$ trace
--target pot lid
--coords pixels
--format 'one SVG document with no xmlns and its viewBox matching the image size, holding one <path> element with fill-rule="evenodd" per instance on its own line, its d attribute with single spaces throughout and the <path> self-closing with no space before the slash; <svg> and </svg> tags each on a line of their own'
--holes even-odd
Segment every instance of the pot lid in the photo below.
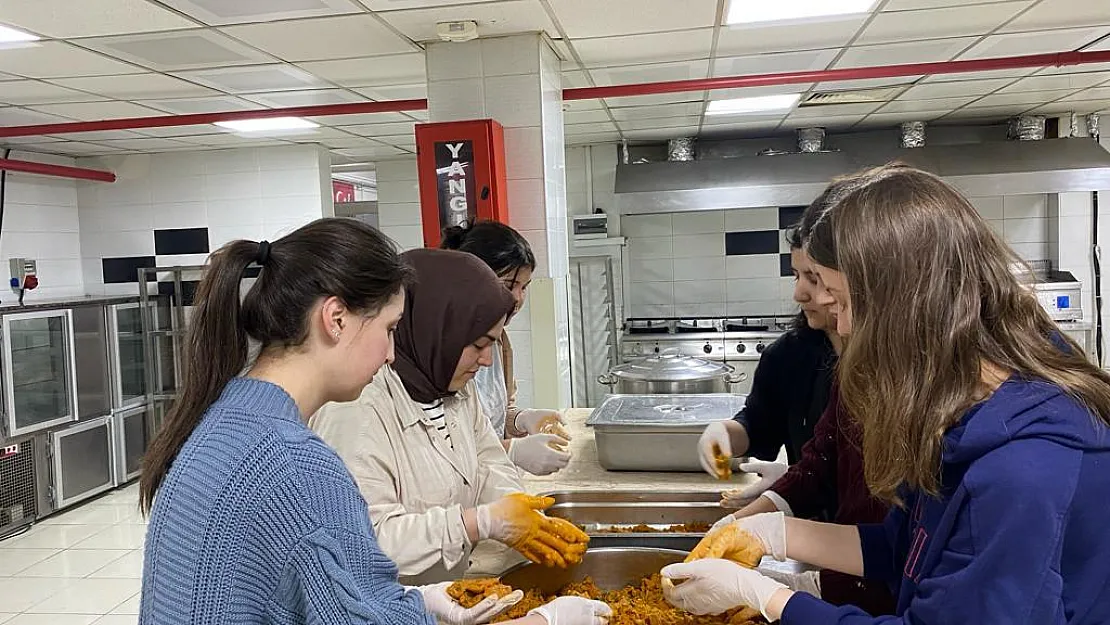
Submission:
<svg viewBox="0 0 1110 625">
<path fill-rule="evenodd" d="M 681 395 L 608 395 L 587 421 L 587 425 L 638 425 L 697 426 L 730 419 L 744 406 L 746 396 L 729 394 L 685 394 Z"/>
<path fill-rule="evenodd" d="M 731 372 L 731 368 L 726 365 L 680 354 L 664 353 L 636 359 L 613 368 L 610 373 L 615 376 L 624 379 L 651 381 L 695 381 L 724 376 Z"/>
</svg>

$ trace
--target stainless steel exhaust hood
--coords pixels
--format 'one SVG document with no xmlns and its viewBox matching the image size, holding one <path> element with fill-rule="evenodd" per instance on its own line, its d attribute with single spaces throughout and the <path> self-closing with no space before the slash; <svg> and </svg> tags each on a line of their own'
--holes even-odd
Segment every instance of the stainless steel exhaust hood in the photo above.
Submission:
<svg viewBox="0 0 1110 625">
<path fill-rule="evenodd" d="M 617 167 L 615 187 L 618 207 L 623 214 L 643 214 L 759 207 L 805 205 L 814 200 L 832 178 L 897 160 L 937 174 L 971 197 L 1110 190 L 1110 154 L 1092 139 L 1071 138 L 1034 141 L 1001 141 L 904 149 L 894 146 L 847 152 L 796 153 L 682 162 L 665 162 L 623 165 Z"/>
</svg>

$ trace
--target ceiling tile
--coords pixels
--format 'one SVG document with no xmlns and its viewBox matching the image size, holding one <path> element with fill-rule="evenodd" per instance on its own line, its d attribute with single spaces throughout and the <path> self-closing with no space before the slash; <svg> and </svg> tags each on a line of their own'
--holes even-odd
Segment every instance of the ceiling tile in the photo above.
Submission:
<svg viewBox="0 0 1110 625">
<path fill-rule="evenodd" d="M 865 45 L 923 39 L 945 38 L 987 34 L 993 31 L 1022 10 L 1033 4 L 1033 0 L 1018 1 L 983 5 L 977 4 L 939 9 L 878 13 L 853 45 Z"/>
<path fill-rule="evenodd" d="M 703 112 L 705 106 L 703 102 L 686 103 L 666 105 L 611 108 L 612 116 L 618 121 L 650 119 L 699 115 Z"/>
<path fill-rule="evenodd" d="M 136 117 L 148 117 L 165 115 L 160 111 L 128 102 L 118 101 L 40 105 L 32 108 L 42 113 L 59 115 L 75 119 L 89 121 Z"/>
<path fill-rule="evenodd" d="M 588 134 L 613 131 L 615 128 L 613 124 L 609 122 L 602 123 L 570 124 L 564 124 L 564 131 L 566 135 L 584 134 Z"/>
<path fill-rule="evenodd" d="M 620 141 L 621 135 L 617 132 L 609 133 L 596 133 L 566 136 L 565 141 L 567 145 L 588 145 L 595 144 L 614 143 Z"/>
<path fill-rule="evenodd" d="M 226 132 L 215 134 L 176 137 L 176 141 L 189 144 L 206 146 L 223 147 L 231 147 L 254 143 L 260 141 L 259 137 L 255 136 L 238 135 L 234 133 Z"/>
<path fill-rule="evenodd" d="M 1110 87 L 1100 87 L 1085 90 L 1063 98 L 1062 101 L 1073 102 L 1079 101 L 1102 100 L 1106 100 L 1110 99 Z"/>
<path fill-rule="evenodd" d="M 715 100 L 770 95 L 805 93 L 814 87 L 814 83 L 801 83 L 799 84 L 789 84 L 759 87 L 747 87 L 739 88 L 710 90 L 708 99 Z"/>
<path fill-rule="evenodd" d="M 250 102 L 231 96 L 221 96 L 217 97 L 169 99 L 142 101 L 143 105 L 178 115 L 211 113 L 231 111 L 252 110 L 260 108 L 256 103 Z"/>
<path fill-rule="evenodd" d="M 286 90 L 299 90 L 331 86 L 323 81 L 308 73 L 292 66 L 276 64 L 267 65 L 200 70 L 181 72 L 176 75 L 187 80 L 205 85 L 229 93 L 241 93 Z"/>
<path fill-rule="evenodd" d="M 1089 28 L 1084 28 L 1049 31 L 996 35 L 988 36 L 959 58 L 963 59 L 1014 56 L 1077 50 L 1110 32 L 1110 27 Z"/>
<path fill-rule="evenodd" d="M 970 104 L 968 108 L 996 107 L 1016 105 L 1036 106 L 1049 103 L 1073 93 L 1076 90 L 1055 90 L 1051 91 L 1045 91 L 1010 93 L 988 95 Z"/>
<path fill-rule="evenodd" d="M 543 7 L 538 0 L 512 0 L 503 2 L 485 2 L 460 6 L 445 6 L 437 8 L 418 9 L 382 12 L 379 16 L 413 41 L 428 41 L 439 40 L 435 30 L 437 22 L 461 20 L 477 21 L 479 36 L 491 36 L 532 31 L 545 31 L 550 36 L 560 36 Z"/>
<path fill-rule="evenodd" d="M 883 6 L 883 11 L 900 11 L 930 9 L 948 7 L 958 7 L 967 3 L 967 0 L 888 0 Z"/>
<path fill-rule="evenodd" d="M 718 56 L 747 55 L 802 50 L 813 50 L 842 47 L 848 44 L 867 20 L 863 17 L 853 16 L 819 21 L 777 25 L 758 24 L 739 26 L 723 26 L 720 30 L 717 52 Z"/>
<path fill-rule="evenodd" d="M 227 34 L 286 61 L 315 61 L 410 52 L 418 49 L 411 42 L 398 36 L 375 17 L 367 14 L 358 14 L 323 18 L 233 26 L 221 29 Z"/>
<path fill-rule="evenodd" d="M 55 143 L 43 144 L 48 147 L 42 151 L 71 155 L 91 155 L 119 153 L 123 151 L 121 148 L 103 146 L 91 143 L 72 141 L 64 141 Z"/>
<path fill-rule="evenodd" d="M 658 105 L 686 102 L 704 101 L 704 91 L 695 91 L 693 92 L 684 92 L 655 94 L 639 96 L 629 96 L 604 99 L 608 106 L 614 107 Z M 573 110 L 567 109 L 564 104 L 564 110 Z"/>
<path fill-rule="evenodd" d="M 364 102 L 366 99 L 348 91 L 340 89 L 325 89 L 321 90 L 310 90 L 244 94 L 240 97 L 270 108 L 279 108 L 339 104 L 358 102 Z"/>
<path fill-rule="evenodd" d="M 1000 121 L 1027 111 L 1031 107 L 1020 105 L 1011 105 L 1007 106 L 1000 106 L 976 108 L 967 107 L 957 110 L 939 119 L 943 121 L 954 119 L 978 119 Z"/>
<path fill-rule="evenodd" d="M 352 89 L 356 92 L 376 101 L 402 100 L 415 99 L 427 99 L 427 87 L 426 83 L 417 83 L 419 84 L 386 86 L 376 87 L 367 87 Z"/>
<path fill-rule="evenodd" d="M 444 7 L 461 4 L 476 4 L 486 2 L 495 2 L 500 0 L 357 0 L 362 4 L 373 11 L 382 12 L 410 9 Z"/>
<path fill-rule="evenodd" d="M 0 90 L 0 103 L 11 104 L 37 104 L 71 102 L 85 102 L 105 99 L 98 96 L 73 90 L 43 82 L 28 80 L 6 82 Z"/>
<path fill-rule="evenodd" d="M 639 130 L 649 130 L 657 128 L 670 128 L 696 126 L 700 124 L 700 115 L 692 115 L 694 116 L 670 117 L 664 117 L 652 119 L 636 119 L 619 121 L 618 125 L 622 131 Z"/>
<path fill-rule="evenodd" d="M 1044 67 L 1036 71 L 1036 75 L 1055 75 L 1077 73 L 1090 73 L 1097 72 L 1110 73 L 1110 62 L 1104 63 L 1088 63 L 1080 65 Z M 1110 50 L 1109 44 L 1105 49 Z M 1106 43 L 1110 44 L 1110 38 Z"/>
<path fill-rule="evenodd" d="M 862 104 L 844 104 L 797 107 L 789 116 L 796 119 L 811 119 L 850 116 L 862 116 L 876 111 L 883 103 L 866 103 Z"/>
<path fill-rule="evenodd" d="M 316 62 L 299 63 L 298 66 L 306 71 L 345 87 L 355 87 L 423 83 L 425 79 L 425 56 L 423 52 L 410 54 Z"/>
<path fill-rule="evenodd" d="M 947 82 L 916 84 L 898 97 L 902 100 L 917 100 L 951 98 L 955 97 L 984 95 L 998 90 L 1013 82 L 1013 79 L 1004 78 L 999 79 Z"/>
<path fill-rule="evenodd" d="M 151 73 L 127 75 L 55 79 L 53 83 L 74 89 L 78 89 L 115 99 L 144 99 L 167 98 L 190 96 L 199 96 L 215 93 L 210 89 L 164 75 Z"/>
<path fill-rule="evenodd" d="M 307 139 L 303 140 L 299 138 L 295 141 L 298 143 L 318 143 L 330 149 L 345 149 L 375 147 L 382 145 L 366 138 L 350 136 L 344 137 L 312 139 Z"/>
<path fill-rule="evenodd" d="M 1105 100 L 1075 101 L 1063 101 L 1036 108 L 1029 112 L 1034 114 L 1057 115 L 1069 113 L 1084 114 L 1095 112 L 1105 112 L 1110 111 L 1110 99 Z"/>
<path fill-rule="evenodd" d="M 950 60 L 976 41 L 975 37 L 946 39 L 862 46 L 853 46 L 845 51 L 844 55 L 835 64 L 835 68 L 846 68 L 915 63 L 938 62 Z"/>
<path fill-rule="evenodd" d="M 159 71 L 173 71 L 211 67 L 265 63 L 274 61 L 268 56 L 216 31 L 196 29 L 192 30 L 88 39 L 80 42 L 84 46 Z"/>
<path fill-rule="evenodd" d="M 1101 51 L 1110 50 L 1110 37 L 1106 37 L 1084 48 L 1083 51 Z M 1098 65 L 1109 65 L 1107 64 L 1095 64 Z"/>
<path fill-rule="evenodd" d="M 107 131 L 94 131 L 75 133 L 70 133 L 53 137 L 64 140 L 76 140 L 86 142 L 100 142 L 106 139 L 138 139 L 144 136 L 132 131 L 116 130 L 109 130 Z"/>
<path fill-rule="evenodd" d="M 580 100 L 563 100 L 563 111 L 574 111 L 595 110 L 604 108 L 603 100 L 598 99 L 584 99 Z M 612 104 L 613 100 L 631 100 L 640 98 L 617 98 L 615 99 L 610 99 L 608 103 Z"/>
<path fill-rule="evenodd" d="M 54 78 L 65 77 L 141 73 L 143 69 L 58 41 L 47 41 L 38 43 L 5 48 L 0 56 L 0 71 L 33 78 Z"/>
<path fill-rule="evenodd" d="M 671 0 L 605 0 L 605 11 L 600 11 L 596 0 L 560 0 L 552 4 L 556 17 L 570 38 L 602 37 L 715 26 L 717 0 L 685 0 L 678 2 Z"/>
<path fill-rule="evenodd" d="M 393 147 L 383 145 L 379 147 L 344 149 L 335 150 L 335 152 L 345 157 L 358 158 L 377 158 L 401 156 L 412 153 Z"/>
<path fill-rule="evenodd" d="M 162 138 L 149 138 L 127 139 L 113 139 L 101 140 L 96 143 L 120 149 L 142 151 L 154 151 L 164 149 L 179 147 L 183 147 L 188 144 L 173 140 Z"/>
<path fill-rule="evenodd" d="M 388 113 L 351 114 L 343 115 L 319 116 L 306 117 L 319 124 L 330 126 L 356 126 L 369 124 L 392 123 L 404 123 L 412 120 L 401 113 L 388 112 Z"/>
<path fill-rule="evenodd" d="M 360 11 L 359 6 L 350 0 L 158 0 L 163 3 L 209 25 L 220 25 L 314 17 L 356 12 Z"/>
<path fill-rule="evenodd" d="M 784 121 L 784 117 L 769 117 L 752 120 L 740 121 L 735 117 L 706 117 L 702 127 L 702 135 L 710 134 L 711 135 L 722 134 L 727 132 L 760 130 L 765 131 L 770 131 L 775 129 Z M 721 123 L 710 123 L 715 121 Z"/>
<path fill-rule="evenodd" d="M 782 123 L 781 128 L 788 129 L 794 129 L 815 126 L 825 127 L 831 129 L 843 129 L 851 127 L 863 119 L 863 115 L 846 115 L 819 117 L 812 118 L 803 116 L 798 116 L 796 112 L 790 116 Z"/>
<path fill-rule="evenodd" d="M 595 81 L 597 86 L 617 85 L 697 79 L 702 79 L 707 76 L 709 67 L 709 60 L 683 62 L 598 68 L 589 70 Z"/>
<path fill-rule="evenodd" d="M 737 76 L 787 72 L 811 71 L 826 69 L 840 51 L 833 49 L 812 51 L 768 54 L 737 57 L 716 58 L 713 63 L 713 76 Z"/>
<path fill-rule="evenodd" d="M 965 72 L 945 74 L 936 74 L 927 76 L 920 81 L 923 83 L 958 82 L 977 80 L 989 80 L 1006 78 L 1015 79 L 1033 74 L 1037 68 L 1018 68 L 1014 69 L 995 70 L 975 72 Z"/>
<path fill-rule="evenodd" d="M 872 79 L 867 79 L 840 81 L 832 81 L 819 83 L 816 87 L 816 91 L 841 91 L 869 89 L 891 87 L 911 84 L 923 77 L 921 76 L 907 76 L 905 77 L 899 77 Z"/>
<path fill-rule="evenodd" d="M 562 73 L 562 84 L 563 88 L 584 88 L 592 86 L 585 71 L 571 70 L 564 70 Z"/>
<path fill-rule="evenodd" d="M 12 107 L 0 108 L 0 126 L 15 126 L 34 125 L 74 121 L 70 118 L 58 115 L 48 114 L 28 109 Z"/>
<path fill-rule="evenodd" d="M 598 67 L 700 59 L 709 58 L 711 49 L 713 29 L 700 29 L 667 33 L 661 33 L 616 37 L 573 40 L 571 43 L 587 67 Z"/>
<path fill-rule="evenodd" d="M 1011 32 L 1058 28 L 1081 27 L 1099 24 L 1110 25 L 1110 11 L 1104 1 L 1080 0 L 1042 0 L 1038 4 L 1003 28 L 1000 32 Z"/>
<path fill-rule="evenodd" d="M 52 38 L 64 39 L 82 37 L 166 30 L 196 27 L 195 23 L 146 0 L 32 0 L 0 3 L 0 21 L 7 24 Z"/>
<path fill-rule="evenodd" d="M 696 136 L 698 129 L 698 125 L 691 125 L 682 127 L 625 131 L 623 134 L 627 139 L 634 141 L 661 141 L 679 137 Z"/>
<path fill-rule="evenodd" d="M 146 128 L 135 130 L 136 133 L 146 136 L 168 138 L 176 138 L 192 136 L 215 134 L 222 134 L 223 130 L 211 124 L 206 124 L 202 125 L 179 126 L 156 128 Z"/>
<path fill-rule="evenodd" d="M 415 122 L 399 122 L 395 123 L 375 124 L 368 124 L 352 126 L 344 126 L 343 131 L 365 137 L 377 137 L 401 135 L 414 135 Z"/>
<path fill-rule="evenodd" d="M 1000 90 L 1003 93 L 1013 92 L 1042 91 L 1062 89 L 1080 89 L 1095 86 L 1110 79 L 1110 73 L 1091 72 L 1093 73 L 1074 74 L 1040 75 L 1023 78 Z"/>
<path fill-rule="evenodd" d="M 968 104 L 974 101 L 976 97 L 965 97 L 961 98 L 953 98 L 922 100 L 898 100 L 889 102 L 876 112 L 881 114 L 896 113 L 915 113 L 933 111 L 950 111 Z"/>
<path fill-rule="evenodd" d="M 564 124 L 578 124 L 604 122 L 609 120 L 609 114 L 605 111 L 601 109 L 596 110 L 576 111 L 568 111 L 564 112 L 563 117 Z"/>
</svg>

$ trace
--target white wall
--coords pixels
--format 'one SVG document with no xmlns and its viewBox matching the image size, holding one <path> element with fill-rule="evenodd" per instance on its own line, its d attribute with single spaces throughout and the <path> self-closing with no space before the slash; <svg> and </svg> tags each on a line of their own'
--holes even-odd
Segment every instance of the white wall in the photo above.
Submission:
<svg viewBox="0 0 1110 625">
<path fill-rule="evenodd" d="M 377 175 L 378 217 L 379 228 L 382 232 L 395 241 L 402 250 L 413 249 L 423 247 L 417 165 L 415 157 L 407 159 L 376 163 Z"/>
<path fill-rule="evenodd" d="M 77 191 L 80 221 L 80 240 L 85 288 L 91 294 L 129 294 L 138 292 L 134 284 L 104 284 L 102 269 L 102 258 L 155 256 L 154 230 L 206 227 L 211 252 L 233 239 L 273 240 L 317 218 L 334 215 L 330 182 L 330 159 L 323 149 L 309 144 L 285 147 L 188 152 L 81 159 L 81 166 L 106 168 L 116 172 L 118 179 L 114 184 L 79 183 Z M 159 266 L 202 264 L 207 254 L 157 256 Z"/>
<path fill-rule="evenodd" d="M 25 302 L 83 294 L 77 194 L 77 184 L 74 180 L 9 172 L 7 176 L 3 222 L 0 233 L 0 271 L 5 286 L 0 289 L 0 303 L 16 302 L 17 296 L 6 286 L 10 277 L 8 258 L 19 257 L 36 260 L 40 287 L 25 294 Z M 76 162 L 71 158 L 14 151 L 9 158 L 61 165 L 73 166 Z"/>
</svg>

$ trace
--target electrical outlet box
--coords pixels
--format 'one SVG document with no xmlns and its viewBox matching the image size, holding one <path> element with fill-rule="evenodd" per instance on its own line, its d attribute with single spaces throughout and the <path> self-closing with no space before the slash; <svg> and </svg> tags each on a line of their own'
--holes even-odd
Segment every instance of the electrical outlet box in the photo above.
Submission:
<svg viewBox="0 0 1110 625">
<path fill-rule="evenodd" d="M 24 288 L 29 277 L 36 277 L 37 283 L 37 274 L 36 261 L 32 259 L 20 258 L 11 258 L 9 260 L 11 280 L 10 281 L 11 288 L 16 289 Z"/>
</svg>

